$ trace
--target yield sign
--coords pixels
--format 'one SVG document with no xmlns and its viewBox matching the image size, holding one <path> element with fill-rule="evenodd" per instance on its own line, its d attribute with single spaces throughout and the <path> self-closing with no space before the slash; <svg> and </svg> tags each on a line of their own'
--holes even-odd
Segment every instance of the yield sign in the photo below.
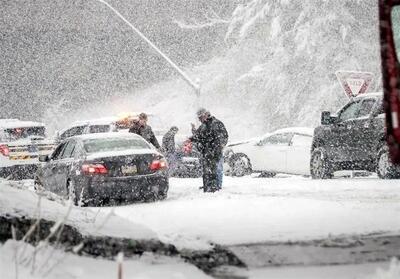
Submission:
<svg viewBox="0 0 400 279">
<path fill-rule="evenodd" d="M 346 95 L 350 98 L 366 92 L 373 79 L 373 74 L 369 72 L 342 71 L 338 71 L 334 74 L 336 74 L 338 80 L 344 90 Z"/>
</svg>

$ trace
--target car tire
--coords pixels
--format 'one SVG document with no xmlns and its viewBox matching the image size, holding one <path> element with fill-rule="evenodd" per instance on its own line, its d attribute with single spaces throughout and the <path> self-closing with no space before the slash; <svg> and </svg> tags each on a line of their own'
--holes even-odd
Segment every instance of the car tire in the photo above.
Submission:
<svg viewBox="0 0 400 279">
<path fill-rule="evenodd" d="M 68 180 L 67 183 L 67 199 L 71 201 L 72 201 L 73 205 L 78 206 L 78 194 L 77 194 L 75 185 L 73 181 L 72 180 Z"/>
<path fill-rule="evenodd" d="M 271 178 L 276 176 L 276 173 L 272 172 L 261 172 L 261 175 L 260 173 L 259 177 L 266 178 Z"/>
<path fill-rule="evenodd" d="M 38 191 L 43 191 L 44 189 L 43 184 L 40 179 L 38 175 L 35 175 L 34 178 L 34 183 L 33 187 L 36 193 Z"/>
<path fill-rule="evenodd" d="M 158 195 L 158 200 L 165 200 L 167 197 L 167 191 L 163 192 L 160 192 Z"/>
<path fill-rule="evenodd" d="M 236 153 L 232 159 L 232 163 L 231 170 L 232 176 L 242 177 L 243 176 L 251 173 L 252 171 L 250 160 L 245 154 L 239 153 L 237 155 Z"/>
<path fill-rule="evenodd" d="M 377 158 L 376 171 L 379 178 L 384 179 L 392 179 L 399 178 L 400 176 L 400 169 L 392 164 L 390 161 L 389 157 L 388 146 L 384 145 L 379 149 Z"/>
<path fill-rule="evenodd" d="M 329 179 L 333 177 L 333 172 L 331 163 L 327 157 L 326 152 L 323 148 L 317 148 L 312 151 L 310 162 L 310 170 L 312 179 Z"/>
</svg>

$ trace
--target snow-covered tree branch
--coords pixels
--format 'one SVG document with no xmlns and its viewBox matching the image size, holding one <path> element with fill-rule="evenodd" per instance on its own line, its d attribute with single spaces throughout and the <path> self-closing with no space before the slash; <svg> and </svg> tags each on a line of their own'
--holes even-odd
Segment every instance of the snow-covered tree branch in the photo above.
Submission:
<svg viewBox="0 0 400 279">
<path fill-rule="evenodd" d="M 200 29 L 213 27 L 217 25 L 226 25 L 230 24 L 231 20 L 229 17 L 229 19 L 223 18 L 219 15 L 213 10 L 212 10 L 207 14 L 205 15 L 203 19 L 196 19 L 194 18 L 188 21 L 174 19 L 173 22 L 177 24 L 180 28 L 185 29 L 199 30 Z"/>
</svg>

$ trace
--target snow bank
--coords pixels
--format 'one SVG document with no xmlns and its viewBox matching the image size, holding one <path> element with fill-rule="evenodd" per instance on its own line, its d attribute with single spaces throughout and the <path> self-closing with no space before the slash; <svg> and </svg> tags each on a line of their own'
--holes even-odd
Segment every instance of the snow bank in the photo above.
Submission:
<svg viewBox="0 0 400 279">
<path fill-rule="evenodd" d="M 68 217 L 66 224 L 76 227 L 84 235 L 124 237 L 136 239 L 158 239 L 157 234 L 145 226 L 134 222 L 130 222 L 115 215 L 112 210 L 108 211 L 106 215 L 95 208 L 82 208 L 73 206 L 70 214 Z M 22 183 L 3 181 L 0 180 L 0 215 L 23 216 L 34 218 L 43 218 L 52 221 L 57 221 L 62 219 L 66 216 L 69 206 L 68 204 L 58 201 L 52 201 L 44 197 L 40 199 L 40 210 L 38 210 L 38 205 L 39 197 L 35 192 L 27 191 L 27 186 Z M 27 184 L 32 183 L 29 180 Z"/>
<path fill-rule="evenodd" d="M 9 240 L 2 247 L 0 244 L 0 271 L 2 279 L 10 279 L 14 278 L 25 279 L 39 279 L 44 278 L 55 279 L 84 278 L 86 279 L 117 278 L 117 273 L 118 267 L 116 261 L 105 260 L 79 256 L 49 247 L 38 251 L 31 245 L 18 241 Z M 202 272 L 193 266 L 185 263 L 178 258 L 172 258 L 145 254 L 140 257 L 127 259 L 123 263 L 123 278 L 169 278 L 173 279 L 182 278 L 193 278 L 197 279 L 210 278 Z"/>
</svg>

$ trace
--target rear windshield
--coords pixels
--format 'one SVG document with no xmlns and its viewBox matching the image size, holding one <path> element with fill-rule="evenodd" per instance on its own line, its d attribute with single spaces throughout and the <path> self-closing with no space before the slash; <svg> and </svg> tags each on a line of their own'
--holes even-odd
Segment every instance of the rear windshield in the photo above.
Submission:
<svg viewBox="0 0 400 279">
<path fill-rule="evenodd" d="M 0 134 L 0 140 L 5 142 L 9 141 L 13 141 L 28 138 L 34 138 L 35 136 L 44 137 L 45 137 L 45 127 L 43 126 L 39 126 L 35 127 L 25 127 L 17 128 L 19 127 L 6 129 L 1 133 Z"/>
<path fill-rule="evenodd" d="M 117 151 L 133 149 L 146 149 L 153 148 L 143 140 L 139 139 L 125 138 L 102 138 L 100 139 L 92 139 L 84 141 L 84 148 L 87 153 L 105 152 L 110 151 Z"/>
<path fill-rule="evenodd" d="M 110 125 L 92 125 L 91 124 L 89 133 L 102 133 L 109 132 L 110 130 Z"/>
</svg>

